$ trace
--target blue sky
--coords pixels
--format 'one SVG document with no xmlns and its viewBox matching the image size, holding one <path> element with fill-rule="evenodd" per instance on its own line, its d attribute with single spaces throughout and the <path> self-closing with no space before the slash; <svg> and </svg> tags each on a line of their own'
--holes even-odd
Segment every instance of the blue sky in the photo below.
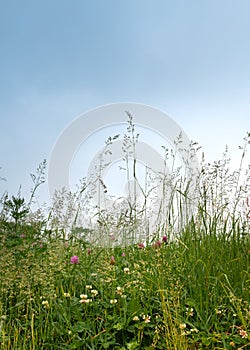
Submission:
<svg viewBox="0 0 250 350">
<path fill-rule="evenodd" d="M 21 184 L 24 195 L 32 186 L 29 175 L 45 157 L 48 161 L 51 150 L 59 134 L 77 115 L 104 104 L 119 102 L 138 102 L 153 106 L 170 114 L 192 140 L 200 142 L 209 161 L 220 157 L 227 143 L 234 158 L 234 151 L 250 128 L 250 20 L 250 2 L 246 0 L 122 0 L 76 0 L 72 1 L 60 0 L 14 0 L 2 1 L 0 13 L 0 143 L 0 175 L 8 180 L 0 183 L 1 194 L 6 188 L 12 194 L 16 194 Z"/>
</svg>

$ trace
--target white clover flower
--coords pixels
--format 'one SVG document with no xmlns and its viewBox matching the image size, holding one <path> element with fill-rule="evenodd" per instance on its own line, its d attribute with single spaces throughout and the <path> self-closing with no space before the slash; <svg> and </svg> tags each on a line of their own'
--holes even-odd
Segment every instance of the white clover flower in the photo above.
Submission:
<svg viewBox="0 0 250 350">
<path fill-rule="evenodd" d="M 94 300 L 91 299 L 86 299 L 86 303 L 90 303 Z"/>
<path fill-rule="evenodd" d="M 42 301 L 42 305 L 46 308 L 48 309 L 49 307 L 49 302 L 47 300 L 43 300 L 45 301 Z"/>
<path fill-rule="evenodd" d="M 117 289 L 116 287 L 117 293 L 118 295 L 122 295 L 123 293 L 123 292 L 122 288 L 118 286 Z"/>
<path fill-rule="evenodd" d="M 78 302 L 83 303 L 91 303 L 92 301 L 92 299 L 82 299 Z"/>
<path fill-rule="evenodd" d="M 80 297 L 82 299 L 87 299 L 88 297 L 88 295 L 86 294 L 81 294 Z"/>
<path fill-rule="evenodd" d="M 98 291 L 93 289 L 92 288 L 91 293 L 93 296 L 97 296 L 98 295 Z"/>
<path fill-rule="evenodd" d="M 117 303 L 117 299 L 112 299 L 114 300 L 110 300 L 110 304 L 116 304 Z"/>
</svg>

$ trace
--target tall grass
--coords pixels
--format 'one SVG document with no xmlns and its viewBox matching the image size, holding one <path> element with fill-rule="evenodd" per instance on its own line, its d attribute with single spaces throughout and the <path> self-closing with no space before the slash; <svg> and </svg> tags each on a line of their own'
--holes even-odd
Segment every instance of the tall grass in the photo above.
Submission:
<svg viewBox="0 0 250 350">
<path fill-rule="evenodd" d="M 154 179 L 148 183 L 147 191 L 143 188 L 144 200 L 140 205 L 135 189 L 130 192 L 131 201 L 115 203 L 112 207 L 103 208 L 98 204 L 94 211 L 89 206 L 93 188 L 83 180 L 78 193 L 57 192 L 47 217 L 40 212 L 31 213 L 31 204 L 35 194 L 33 190 L 27 205 L 20 195 L 16 197 L 3 196 L 0 223 L 0 349 L 122 349 L 126 350 L 145 349 L 246 349 L 250 346 L 249 239 L 249 173 L 242 170 L 249 140 L 249 134 L 242 149 L 242 161 L 238 171 L 230 171 L 227 151 L 221 161 L 208 165 L 203 158 L 197 182 L 196 198 L 190 198 L 185 177 L 177 168 L 170 174 L 159 174 L 158 183 L 164 191 L 153 233 L 149 226 L 151 194 L 156 195 Z M 134 157 L 137 137 L 132 135 L 135 130 L 130 117 L 125 149 Z M 44 166 L 39 167 L 37 176 L 33 177 L 35 189 L 43 182 L 43 176 L 39 176 L 39 170 L 44 173 Z M 133 162 L 134 185 L 138 181 L 136 173 L 136 162 Z M 181 214 L 189 204 L 193 210 L 186 215 Z M 192 144 L 190 149 L 195 150 L 196 145 Z"/>
</svg>

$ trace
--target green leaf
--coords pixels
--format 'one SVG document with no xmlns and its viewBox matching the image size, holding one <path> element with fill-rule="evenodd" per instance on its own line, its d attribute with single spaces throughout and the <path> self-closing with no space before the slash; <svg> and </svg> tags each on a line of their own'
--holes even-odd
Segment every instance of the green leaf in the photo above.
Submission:
<svg viewBox="0 0 250 350">
<path fill-rule="evenodd" d="M 123 329 L 125 325 L 124 324 L 120 322 L 120 323 L 115 324 L 113 327 L 114 329 L 119 330 Z"/>
<path fill-rule="evenodd" d="M 83 332 L 86 328 L 86 324 L 83 322 L 79 322 L 74 326 L 74 330 L 79 333 Z"/>
<path fill-rule="evenodd" d="M 126 344 L 128 350 L 134 350 L 138 348 L 139 346 L 138 342 L 134 341 Z"/>
</svg>

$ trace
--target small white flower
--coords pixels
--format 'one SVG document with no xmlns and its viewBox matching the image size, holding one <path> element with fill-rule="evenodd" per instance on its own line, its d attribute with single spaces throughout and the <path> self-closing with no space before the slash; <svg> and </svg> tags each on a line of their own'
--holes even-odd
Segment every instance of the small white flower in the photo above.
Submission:
<svg viewBox="0 0 250 350">
<path fill-rule="evenodd" d="M 117 293 L 118 295 L 122 295 L 123 293 L 123 292 L 122 288 L 118 286 L 117 289 L 116 287 Z"/>
<path fill-rule="evenodd" d="M 91 293 L 94 297 L 95 296 L 98 295 L 98 291 L 93 289 L 92 288 Z"/>
<path fill-rule="evenodd" d="M 241 329 L 240 328 L 239 333 L 242 338 L 247 338 L 248 336 L 247 332 L 245 330 Z"/>
<path fill-rule="evenodd" d="M 87 299 L 88 298 L 87 294 L 81 294 L 80 297 L 82 299 Z"/>
<path fill-rule="evenodd" d="M 139 321 L 139 317 L 138 316 L 134 316 L 133 319 L 133 321 Z"/>
<path fill-rule="evenodd" d="M 116 304 L 117 303 L 117 299 L 112 299 L 114 300 L 110 300 L 110 304 Z"/>
<path fill-rule="evenodd" d="M 45 308 L 49 308 L 49 304 L 47 300 L 43 300 L 45 301 L 42 301 L 42 304 Z"/>
<path fill-rule="evenodd" d="M 92 299 L 82 299 L 78 302 L 83 303 L 91 303 L 92 301 Z"/>
<path fill-rule="evenodd" d="M 149 323 L 150 321 L 151 316 L 147 315 L 143 315 L 142 317 L 145 323 Z"/>
</svg>

